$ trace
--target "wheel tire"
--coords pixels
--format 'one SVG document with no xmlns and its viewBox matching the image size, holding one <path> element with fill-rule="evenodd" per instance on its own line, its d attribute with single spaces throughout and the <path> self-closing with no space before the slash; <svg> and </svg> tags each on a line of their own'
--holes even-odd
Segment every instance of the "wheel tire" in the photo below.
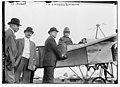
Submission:
<svg viewBox="0 0 120 87">
<path fill-rule="evenodd" d="M 94 84 L 106 84 L 106 82 L 104 78 L 100 77 L 97 77 L 93 79 L 92 82 Z"/>
</svg>

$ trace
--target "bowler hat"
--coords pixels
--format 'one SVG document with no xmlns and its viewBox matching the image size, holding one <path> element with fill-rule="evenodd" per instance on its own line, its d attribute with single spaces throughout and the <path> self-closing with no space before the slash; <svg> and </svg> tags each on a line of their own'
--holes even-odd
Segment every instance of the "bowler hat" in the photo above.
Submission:
<svg viewBox="0 0 120 87">
<path fill-rule="evenodd" d="M 27 27 L 25 31 L 24 29 L 24 33 L 27 31 L 34 33 L 32 28 L 31 27 Z"/>
<path fill-rule="evenodd" d="M 59 32 L 55 27 L 51 27 L 53 28 L 49 28 L 51 29 L 47 32 L 50 34 L 50 32 L 54 31 Z"/>
<path fill-rule="evenodd" d="M 11 24 L 15 24 L 19 26 L 22 26 L 20 24 L 20 20 L 16 18 L 12 18 L 10 22 L 8 22 L 9 26 Z"/>
</svg>

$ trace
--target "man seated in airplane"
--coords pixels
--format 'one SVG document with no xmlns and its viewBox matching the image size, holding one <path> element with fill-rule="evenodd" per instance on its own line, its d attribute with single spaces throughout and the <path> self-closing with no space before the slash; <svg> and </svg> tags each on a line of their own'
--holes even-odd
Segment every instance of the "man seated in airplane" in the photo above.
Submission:
<svg viewBox="0 0 120 87">
<path fill-rule="evenodd" d="M 63 33 L 63 37 L 60 38 L 58 44 L 59 45 L 63 44 L 68 45 L 72 45 L 73 43 L 71 38 L 69 37 L 70 33 L 69 27 L 65 27 Z"/>
<path fill-rule="evenodd" d="M 87 39 L 85 38 L 84 38 L 77 44 L 86 44 L 87 43 Z"/>
</svg>

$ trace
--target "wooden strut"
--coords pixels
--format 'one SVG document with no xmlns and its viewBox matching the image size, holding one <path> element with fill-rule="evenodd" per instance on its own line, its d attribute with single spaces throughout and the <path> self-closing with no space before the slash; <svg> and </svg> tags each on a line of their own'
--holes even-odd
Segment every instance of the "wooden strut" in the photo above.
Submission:
<svg viewBox="0 0 120 87">
<path fill-rule="evenodd" d="M 69 67 L 75 74 L 76 75 L 82 80 L 82 78 L 70 67 Z"/>
</svg>

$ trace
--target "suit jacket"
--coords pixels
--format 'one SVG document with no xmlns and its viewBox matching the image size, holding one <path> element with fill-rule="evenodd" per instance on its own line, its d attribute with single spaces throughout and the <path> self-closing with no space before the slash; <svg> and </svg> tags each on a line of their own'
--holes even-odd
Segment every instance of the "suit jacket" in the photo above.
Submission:
<svg viewBox="0 0 120 87">
<path fill-rule="evenodd" d="M 10 65 L 14 66 L 15 62 L 15 59 L 18 51 L 17 48 L 16 43 L 15 36 L 12 30 L 11 29 L 7 29 L 9 30 L 6 30 L 5 35 L 5 59 L 6 65 L 10 66 L 8 65 Z"/>
<path fill-rule="evenodd" d="M 28 65 L 28 69 L 31 70 L 35 70 L 35 67 L 34 67 L 36 64 L 36 48 L 35 43 L 30 40 L 30 56 Z M 25 42 L 24 38 L 20 38 L 22 39 L 17 39 L 16 43 L 17 45 L 18 51 L 17 58 L 15 64 L 16 68 L 18 66 L 22 57 L 24 46 Z"/>
<path fill-rule="evenodd" d="M 54 38 L 50 36 L 50 38 L 49 36 L 45 43 L 45 52 L 43 62 L 43 67 L 46 66 L 51 66 L 55 67 L 56 65 L 57 59 L 63 58 L 62 57 L 61 53 L 56 43 Z"/>
</svg>

